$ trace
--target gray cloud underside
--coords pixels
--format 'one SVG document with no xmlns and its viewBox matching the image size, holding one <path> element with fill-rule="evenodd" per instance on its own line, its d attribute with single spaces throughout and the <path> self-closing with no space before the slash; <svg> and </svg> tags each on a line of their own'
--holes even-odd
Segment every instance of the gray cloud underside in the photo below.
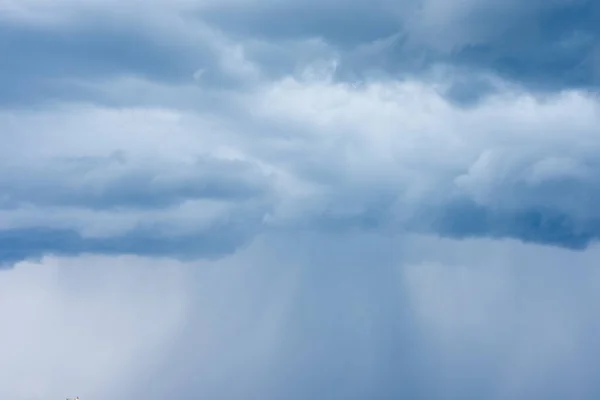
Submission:
<svg viewBox="0 0 600 400">
<path fill-rule="evenodd" d="M 3 168 L 5 175 L 0 178 L 0 192 L 4 194 L 0 200 L 0 209 L 8 209 L 17 207 L 23 203 L 38 206 L 76 206 L 94 209 L 161 208 L 176 205 L 190 199 L 219 199 L 231 201 L 242 201 L 268 194 L 269 186 L 268 178 L 256 166 L 244 161 L 211 160 L 208 156 L 191 162 L 168 165 L 136 164 L 128 161 L 123 154 L 117 154 L 106 157 L 89 157 L 58 159 L 42 166 L 15 166 Z M 15 180 L 13 176 L 19 176 L 20 180 Z"/>
<path fill-rule="evenodd" d="M 132 15 L 80 13 L 75 23 L 60 27 L 27 25 L 5 20 L 0 27 L 0 50 L 4 54 L 1 102 L 6 106 L 64 98 L 89 98 L 90 94 L 72 82 L 78 79 L 102 80 L 116 75 L 133 75 L 171 83 L 190 82 L 195 71 L 201 67 L 206 70 L 206 81 L 220 87 L 239 86 L 240 81 L 224 70 L 207 29 L 212 28 L 242 47 L 247 57 L 269 76 L 281 76 L 290 73 L 316 55 L 338 57 L 337 79 L 352 81 L 377 76 L 400 78 L 423 75 L 441 67 L 461 71 L 450 75 L 453 85 L 446 95 L 460 103 L 476 101 L 497 89 L 480 77 L 492 73 L 538 91 L 553 91 L 569 88 L 597 89 L 600 82 L 600 24 L 600 7 L 596 1 L 568 0 L 522 4 L 510 1 L 502 5 L 490 0 L 468 3 L 453 8 L 441 0 L 411 2 L 401 5 L 385 0 L 374 2 L 300 2 L 250 1 L 233 6 L 228 3 L 207 5 L 196 11 L 185 9 L 174 15 L 167 14 L 160 25 L 153 14 L 145 20 Z M 312 40 L 321 40 L 323 44 L 301 45 Z"/>
<path fill-rule="evenodd" d="M 128 23 L 135 15 L 88 14 L 82 11 L 75 24 L 57 27 L 23 25 L 9 21 L 2 24 L 0 35 L 3 39 L 0 49 L 5 55 L 3 63 L 3 102 L 24 101 L 23 96 L 39 96 L 46 92 L 55 98 L 73 91 L 61 91 L 61 78 L 100 78 L 118 74 L 133 74 L 163 81 L 178 82 L 188 80 L 202 64 L 213 76 L 213 81 L 225 84 L 223 70 L 219 71 L 218 53 L 205 33 L 209 26 L 242 45 L 250 60 L 276 75 L 287 74 L 316 50 L 297 48 L 295 54 L 286 54 L 284 49 L 310 39 L 320 39 L 329 46 L 329 52 L 340 57 L 339 78 L 348 79 L 378 70 L 392 76 L 419 75 L 438 65 L 466 68 L 472 74 L 491 72 L 537 90 L 559 90 L 565 88 L 596 88 L 600 80 L 599 18 L 600 6 L 591 0 L 518 3 L 511 1 L 501 5 L 494 1 L 469 2 L 454 7 L 441 0 L 411 2 L 401 5 L 385 0 L 374 2 L 300 2 L 250 1 L 232 6 L 228 3 L 209 4 L 197 11 L 186 9 L 158 24 L 155 16 Z"/>
<path fill-rule="evenodd" d="M 268 41 L 304 39 L 319 37 L 341 50 L 344 56 L 341 68 L 359 74 L 372 69 L 382 69 L 390 75 L 417 74 L 437 64 L 465 67 L 473 74 L 480 70 L 492 72 L 538 90 L 559 90 L 566 87 L 597 88 L 599 81 L 600 56 L 598 44 L 600 29 L 597 22 L 600 18 L 600 7 L 596 1 L 568 1 L 518 3 L 509 1 L 503 4 L 493 1 L 467 2 L 463 5 L 453 5 L 449 2 L 439 1 L 408 2 L 404 4 L 382 0 L 374 3 L 348 3 L 343 1 L 323 3 L 303 2 L 280 3 L 276 2 L 251 3 L 245 7 L 226 7 L 211 9 L 201 14 L 199 18 L 241 36 L 255 36 Z"/>
<path fill-rule="evenodd" d="M 237 225 L 229 224 L 217 225 L 198 233 L 175 236 L 162 236 L 156 232 L 161 226 L 149 226 L 137 228 L 123 235 L 104 238 L 86 238 L 74 230 L 41 228 L 33 229 L 14 229 L 0 232 L 0 266 L 11 266 L 15 263 L 27 259 L 41 259 L 44 255 L 71 256 L 83 254 L 102 254 L 111 255 L 134 254 L 159 257 L 169 257 L 182 260 L 198 258 L 217 258 L 235 251 L 249 239 L 248 230 L 255 229 L 251 220 L 237 221 Z"/>
</svg>

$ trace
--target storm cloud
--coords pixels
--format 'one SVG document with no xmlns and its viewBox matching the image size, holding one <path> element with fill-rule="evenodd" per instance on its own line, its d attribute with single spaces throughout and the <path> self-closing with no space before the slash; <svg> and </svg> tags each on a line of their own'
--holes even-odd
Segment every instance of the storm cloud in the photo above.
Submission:
<svg viewBox="0 0 600 400">
<path fill-rule="evenodd" d="M 227 0 L 223 1 L 10 0 L 0 3 L 0 286 L 0 320 L 11 326 L 1 335 L 0 394 L 13 399 L 79 395 L 82 400 L 112 396 L 250 399 L 535 398 L 597 398 L 600 389 L 591 371 L 597 370 L 597 296 L 600 277 L 594 269 L 600 235 L 600 100 L 600 2 L 583 0 L 519 1 L 473 0 L 457 3 L 444 0 L 372 1 Z M 79 369 L 54 369 L 75 359 Z"/>
</svg>

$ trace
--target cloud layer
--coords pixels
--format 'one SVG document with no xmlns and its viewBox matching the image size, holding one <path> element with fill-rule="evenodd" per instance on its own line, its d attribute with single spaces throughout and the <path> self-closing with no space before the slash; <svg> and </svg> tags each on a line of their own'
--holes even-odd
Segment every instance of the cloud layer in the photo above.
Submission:
<svg viewBox="0 0 600 400">
<path fill-rule="evenodd" d="M 305 79 L 289 77 L 237 93 L 219 93 L 230 101 L 226 110 L 212 111 L 133 106 L 116 109 L 103 106 L 65 105 L 48 111 L 6 110 L 0 117 L 7 129 L 2 134 L 6 145 L 2 152 L 2 239 L 13 256 L 4 256 L 11 262 L 48 253 L 70 254 L 91 253 L 161 254 L 184 258 L 230 252 L 256 235 L 267 231 L 303 229 L 430 233 L 453 237 L 506 237 L 573 248 L 584 248 L 600 234 L 594 205 L 598 202 L 597 130 L 600 124 L 598 103 L 592 94 L 568 91 L 538 98 L 515 88 L 487 98 L 468 110 L 453 105 L 434 87 L 421 82 L 369 83 L 359 90 L 335 81 L 324 71 L 325 76 Z M 194 90 L 201 97 L 201 87 Z"/>
<path fill-rule="evenodd" d="M 597 240 L 600 236 L 600 135 L 600 28 L 600 8 L 597 1 L 563 0 L 523 2 L 490 0 L 332 1 L 262 0 L 190 1 L 11 0 L 0 3 L 0 267 L 0 321 L 8 321 L 0 343 L 0 397 L 29 399 L 79 395 L 83 400 L 126 395 L 156 400 L 173 396 L 233 399 L 542 398 L 596 398 L 600 392 L 593 375 L 597 367 Z M 75 362 L 78 368 L 55 368 Z"/>
</svg>

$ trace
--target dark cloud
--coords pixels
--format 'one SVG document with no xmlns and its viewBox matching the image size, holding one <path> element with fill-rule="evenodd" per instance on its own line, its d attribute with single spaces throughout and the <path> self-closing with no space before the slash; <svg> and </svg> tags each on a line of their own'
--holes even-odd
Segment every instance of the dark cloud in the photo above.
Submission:
<svg viewBox="0 0 600 400">
<path fill-rule="evenodd" d="M 163 234 L 165 228 L 151 223 L 147 224 L 139 223 L 140 227 L 129 231 L 124 234 L 101 238 L 85 237 L 76 231 L 67 229 L 57 229 L 40 227 L 19 229 L 0 230 L 0 265 L 7 267 L 24 260 L 39 259 L 46 255 L 69 256 L 78 256 L 84 254 L 125 255 L 144 255 L 150 257 L 166 257 L 183 260 L 206 258 L 218 258 L 234 252 L 251 238 L 260 223 L 260 216 L 246 216 L 240 220 L 218 223 L 202 231 L 180 234 Z"/>
<path fill-rule="evenodd" d="M 597 90 L 600 83 L 600 71 L 598 61 L 598 56 L 600 37 L 600 4 L 595 1 L 575 1 L 565 2 L 555 7 L 542 8 L 539 12 L 506 23 L 503 29 L 490 39 L 482 43 L 470 44 L 454 50 L 447 61 L 489 70 L 538 90 L 559 90 L 567 88 L 587 88 Z"/>
<path fill-rule="evenodd" d="M 82 157 L 52 160 L 41 166 L 36 165 L 4 167 L 5 174 L 0 179 L 0 208 L 15 208 L 23 205 L 77 207 L 99 210 L 121 208 L 130 209 L 163 208 L 177 205 L 189 200 L 203 199 L 208 200 L 241 201 L 267 196 L 270 189 L 269 179 L 256 165 L 249 162 L 220 160 L 209 157 L 202 157 L 192 163 L 158 164 L 140 163 L 129 159 L 124 153 L 116 153 L 108 157 Z"/>
<path fill-rule="evenodd" d="M 76 25 L 58 26 L 47 26 L 27 25 L 3 21 L 0 27 L 1 49 L 3 53 L 3 78 L 8 80 L 42 79 L 46 77 L 63 78 L 73 77 L 88 78 L 108 77 L 112 75 L 137 74 L 158 80 L 175 81 L 189 78 L 198 67 L 198 61 L 209 56 L 207 47 L 203 47 L 201 43 L 194 43 L 188 39 L 179 40 L 171 35 L 149 31 L 145 26 L 127 24 L 123 21 L 95 16 L 83 15 Z"/>
<path fill-rule="evenodd" d="M 471 200 L 451 201 L 444 204 L 438 204 L 433 208 L 425 206 L 416 209 L 408 222 L 400 222 L 394 219 L 394 213 L 390 206 L 385 206 L 386 201 L 382 200 L 379 204 L 348 214 L 333 209 L 315 216 L 314 220 L 307 221 L 308 225 L 321 231 L 335 235 L 348 231 L 372 232 L 384 235 L 401 235 L 407 232 L 420 232 L 424 234 L 437 234 L 443 237 L 458 239 L 484 237 L 496 239 L 513 239 L 535 244 L 560 247 L 575 250 L 584 250 L 600 239 L 600 220 L 595 218 L 581 218 L 556 208 L 521 208 L 514 210 L 498 209 L 488 206 L 478 204 Z"/>
<path fill-rule="evenodd" d="M 497 75 L 533 90 L 544 92 L 573 88 L 597 89 L 600 81 L 600 6 L 593 0 L 542 2 L 501 6 L 489 0 L 452 7 L 435 0 L 400 4 L 384 0 L 373 2 L 336 1 L 332 3 L 285 1 L 250 2 L 233 6 L 227 4 L 204 6 L 201 11 L 182 11 L 173 21 L 171 31 L 168 23 L 157 24 L 146 14 L 118 17 L 108 12 L 96 15 L 80 11 L 75 23 L 53 26 L 38 26 L 4 19 L 0 27 L 0 50 L 3 54 L 0 102 L 5 107 L 66 99 L 101 101 L 101 95 L 73 83 L 82 80 L 104 81 L 115 76 L 136 76 L 170 84 L 192 83 L 194 71 L 204 69 L 203 85 L 231 90 L 243 88 L 247 79 L 231 73 L 216 49 L 219 45 L 206 35 L 206 25 L 231 43 L 240 45 L 249 61 L 254 62 L 262 72 L 275 77 L 294 73 L 315 58 L 337 58 L 339 63 L 335 78 L 344 81 L 416 77 L 425 78 L 439 66 L 461 71 L 459 76 L 445 78 L 457 81 L 447 95 L 459 103 L 470 104 L 496 91 L 495 87 L 481 83 L 481 75 Z M 317 39 L 322 41 L 321 45 L 306 43 Z"/>
<path fill-rule="evenodd" d="M 65 101 L 102 101 L 102 95 L 99 90 L 90 90 L 89 84 L 105 84 L 112 79 L 122 77 L 136 77 L 163 84 L 173 85 L 190 84 L 196 71 L 202 67 L 208 70 L 208 82 L 218 86 L 232 85 L 232 79 L 222 72 L 215 48 L 206 40 L 193 34 L 193 26 L 187 33 L 180 33 L 175 26 L 172 32 L 166 32 L 140 17 L 141 24 L 104 15 L 88 15 L 84 13 L 78 19 L 76 24 L 43 26 L 6 21 L 0 22 L 0 51 L 3 55 L 0 65 L 0 84 L 3 88 L 0 98 L 0 107 L 26 107 L 34 104 Z M 89 87 L 81 86 L 84 81 Z"/>
<path fill-rule="evenodd" d="M 582 221 L 569 214 L 554 209 L 527 209 L 512 211 L 495 210 L 467 201 L 447 205 L 441 213 L 437 214 L 431 225 L 432 232 L 437 232 L 444 236 L 455 238 L 480 237 L 503 238 L 514 238 L 525 242 L 557 246 L 577 250 L 582 250 L 586 248 L 594 241 L 600 239 L 600 220 L 589 219 Z"/>
<path fill-rule="evenodd" d="M 251 2 L 233 8 L 225 4 L 213 6 L 197 14 L 199 19 L 238 37 L 250 36 L 267 41 L 296 40 L 304 40 L 314 38 L 321 38 L 334 45 L 343 48 L 351 48 L 357 45 L 377 40 L 397 33 L 401 27 L 401 21 L 397 12 L 398 4 L 387 0 L 377 0 L 369 2 L 358 1 L 352 2 L 337 0 L 328 2 L 308 1 L 304 2 L 296 1 L 285 2 L 268 0 L 263 2 Z"/>
<path fill-rule="evenodd" d="M 595 0 L 522 3 L 499 6 L 493 1 L 483 1 L 470 4 L 441 7 L 442 2 L 423 1 L 420 7 L 411 4 L 401 5 L 381 0 L 373 4 L 359 1 L 355 3 L 339 2 L 321 4 L 289 2 L 253 3 L 244 7 L 215 7 L 200 14 L 202 19 L 224 30 L 245 38 L 253 37 L 268 41 L 278 42 L 311 38 L 320 38 L 337 50 L 341 60 L 338 77 L 344 81 L 357 76 L 365 77 L 379 71 L 388 77 L 401 78 L 406 75 L 417 76 L 441 65 L 462 68 L 461 87 L 448 94 L 453 98 L 464 99 L 466 91 L 471 99 L 478 96 L 471 93 L 486 93 L 489 87 L 482 87 L 478 79 L 470 80 L 470 75 L 496 74 L 537 91 L 554 91 L 569 88 L 584 88 L 596 90 L 600 81 L 599 47 L 600 35 L 600 7 Z M 430 25 L 429 20 L 438 21 L 438 25 Z"/>
</svg>

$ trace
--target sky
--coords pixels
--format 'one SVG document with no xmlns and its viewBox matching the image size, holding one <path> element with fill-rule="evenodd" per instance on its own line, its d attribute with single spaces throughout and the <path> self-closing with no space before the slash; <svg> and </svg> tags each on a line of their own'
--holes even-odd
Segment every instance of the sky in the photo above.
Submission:
<svg viewBox="0 0 600 400">
<path fill-rule="evenodd" d="M 596 399 L 600 397 L 600 268 L 600 115 L 600 2 L 593 0 L 405 0 L 0 0 L 0 398 L 26 400 L 78 397 L 82 400 L 114 398 L 248 400 L 527 399 Z"/>
</svg>

